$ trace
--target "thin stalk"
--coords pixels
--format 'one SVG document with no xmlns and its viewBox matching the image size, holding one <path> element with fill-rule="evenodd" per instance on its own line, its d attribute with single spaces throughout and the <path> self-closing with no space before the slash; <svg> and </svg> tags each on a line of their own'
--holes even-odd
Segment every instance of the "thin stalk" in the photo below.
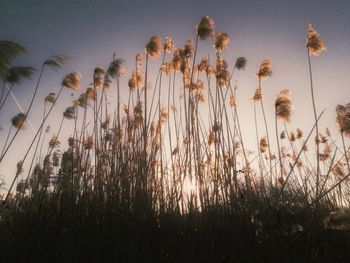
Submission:
<svg viewBox="0 0 350 263">
<path fill-rule="evenodd" d="M 269 161 L 269 166 L 271 174 L 272 172 L 272 160 L 271 155 L 272 157 L 271 150 L 270 137 L 269 135 L 268 126 L 266 118 L 265 110 L 264 109 L 263 98 L 261 98 L 260 102 L 263 115 L 264 122 L 268 145 Z M 259 77 L 259 89 L 261 89 L 261 80 Z"/>
<path fill-rule="evenodd" d="M 9 87 L 8 90 L 1 104 L 0 105 L 0 113 L 2 109 L 2 108 L 5 103 L 7 99 L 7 98 L 11 92 L 13 88 L 14 84 L 15 83 L 11 83 L 10 89 Z M 6 86 L 6 83 L 3 85 Z"/>
<path fill-rule="evenodd" d="M 12 138 L 5 151 L 2 155 L 1 153 L 0 162 L 4 157 L 6 153 L 9 149 L 14 141 L 24 123 L 27 118 L 28 115 L 33 105 L 38 89 L 42 76 L 45 65 L 44 63 L 41 68 L 41 69 L 38 81 L 37 82 L 34 93 L 31 100 L 28 108 L 25 114 L 25 116 L 23 120 L 20 124 Z M 9 92 L 11 91 L 10 89 Z"/>
<path fill-rule="evenodd" d="M 316 133 L 316 137 L 318 141 L 319 132 L 319 129 L 318 124 L 316 107 L 315 102 L 314 90 L 313 83 L 313 79 L 312 70 L 310 53 L 308 47 L 307 51 L 308 59 L 309 72 L 310 82 L 310 86 L 312 102 L 314 117 L 315 121 Z M 316 161 L 317 159 L 316 166 L 316 200 L 317 200 L 319 192 L 319 181 L 320 171 L 320 167 L 319 152 L 320 154 L 319 144 L 320 143 L 316 142 Z"/>
<path fill-rule="evenodd" d="M 62 91 L 64 86 L 62 84 L 61 87 L 59 91 L 55 101 L 52 105 L 45 117 L 43 121 L 37 131 L 29 147 L 26 152 L 24 157 L 22 160 L 22 164 L 20 168 L 24 165 L 23 164 L 27 157 L 38 135 L 39 135 L 40 131 L 51 112 L 54 107 L 55 106 Z M 18 176 L 19 175 L 16 175 L 13 180 L 10 186 L 6 196 L 3 202 L 3 205 L 4 207 L 11 193 L 13 187 Z M 7 148 L 4 153 L 3 156 L 0 157 L 0 163 L 3 159 L 3 158 L 6 154 L 9 148 Z"/>
</svg>

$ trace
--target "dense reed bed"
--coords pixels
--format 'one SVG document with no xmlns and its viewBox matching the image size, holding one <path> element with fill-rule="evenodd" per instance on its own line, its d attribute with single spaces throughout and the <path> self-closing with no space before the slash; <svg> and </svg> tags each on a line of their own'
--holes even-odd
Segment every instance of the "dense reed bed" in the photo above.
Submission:
<svg viewBox="0 0 350 263">
<path fill-rule="evenodd" d="M 288 126 L 292 113 L 292 98 L 289 90 L 282 90 L 275 101 L 275 123 L 267 123 L 262 83 L 272 75 L 272 61 L 265 58 L 257 69 L 257 88 L 253 96 L 254 117 L 246 116 L 241 112 L 237 102 L 237 88 L 232 84 L 238 71 L 244 71 L 247 61 L 244 57 L 238 57 L 231 66 L 222 54 L 230 42 L 227 32 L 216 32 L 214 20 L 204 16 L 196 26 L 194 41 L 189 40 L 181 47 L 176 47 L 171 37 L 161 38 L 153 35 L 145 46 L 144 55 L 138 54 L 127 62 L 117 56 L 105 67 L 96 67 L 88 78 L 92 85 L 81 91 L 80 86 L 81 76 L 77 71 L 65 75 L 57 91 L 44 97 L 41 123 L 29 140 L 31 145 L 24 151 L 12 181 L 0 184 L 4 190 L 0 210 L 0 256 L 7 262 L 77 262 L 337 262 L 350 258 L 349 245 L 350 212 L 349 208 L 349 150 L 346 145 L 350 132 L 350 105 L 338 105 L 336 109 L 341 145 L 336 145 L 329 131 L 320 134 L 319 121 L 323 113 L 316 105 L 312 71 L 313 57 L 321 54 L 327 47 L 318 34 L 309 24 L 306 40 L 308 65 L 314 121 L 313 128 L 304 132 L 300 129 L 291 131 Z M 32 67 L 12 67 L 12 60 L 26 50 L 21 45 L 8 41 L 0 41 L 0 72 L 2 83 L 0 112 L 8 102 L 14 85 L 18 85 L 22 79 L 31 77 L 34 71 Z M 24 127 L 31 125 L 29 121 L 42 77 L 49 70 L 58 70 L 70 60 L 62 54 L 48 58 L 42 65 L 28 109 L 12 117 L 12 125 L 0 132 L 7 133 L 6 140 L 1 142 L 0 163 L 4 160 Z M 58 130 L 52 132 L 47 129 L 50 117 L 60 103 L 61 94 L 68 91 L 75 94 L 70 104 L 62 114 Z M 245 138 L 240 127 L 241 119 L 254 122 L 256 130 L 256 151 L 253 155 L 245 146 Z M 200 45 L 203 40 L 213 41 L 213 54 L 201 57 Z M 159 68 L 153 68 L 155 58 L 162 61 Z M 121 84 L 121 78 L 128 78 L 128 87 Z M 108 96 L 115 93 L 116 101 L 111 103 Z M 262 119 L 263 135 L 258 126 L 258 119 Z M 128 90 L 128 96 L 123 98 L 121 90 Z"/>
</svg>

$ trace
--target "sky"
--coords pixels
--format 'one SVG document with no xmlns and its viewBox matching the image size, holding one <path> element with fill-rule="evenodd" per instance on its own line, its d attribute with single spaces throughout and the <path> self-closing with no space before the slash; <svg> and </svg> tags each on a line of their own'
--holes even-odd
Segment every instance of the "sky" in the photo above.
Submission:
<svg viewBox="0 0 350 263">
<path fill-rule="evenodd" d="M 280 90 L 287 88 L 291 90 L 295 109 L 290 128 L 300 127 L 306 131 L 310 130 L 313 124 L 313 117 L 305 42 L 306 31 L 308 23 L 312 23 L 327 45 L 327 51 L 320 56 L 312 58 L 317 110 L 327 109 L 321 121 L 321 127 L 329 127 L 331 131 L 338 132 L 335 123 L 335 105 L 350 103 L 350 51 L 350 1 L 344 0 L 268 0 L 236 1 L 228 0 L 206 1 L 179 0 L 175 1 L 159 0 L 97 0 L 93 1 L 11 0 L 1 0 L 0 5 L 0 39 L 14 41 L 26 46 L 28 52 L 14 61 L 15 65 L 29 65 L 38 68 L 44 60 L 52 55 L 65 54 L 73 59 L 59 72 L 49 71 L 45 72 L 34 109 L 29 117 L 35 129 L 39 126 L 39 117 L 42 111 L 42 99 L 50 92 L 56 92 L 64 75 L 72 71 L 79 71 L 82 75 L 82 87 L 87 87 L 91 81 L 93 69 L 97 66 L 107 67 L 112 58 L 114 52 L 131 66 L 135 54 L 144 52 L 144 47 L 151 36 L 158 35 L 162 37 L 173 36 L 176 46 L 182 46 L 187 39 L 195 37 L 195 26 L 203 16 L 208 15 L 214 19 L 217 31 L 227 32 L 231 40 L 228 50 L 221 54 L 232 65 L 238 56 L 245 56 L 248 62 L 246 70 L 237 74 L 234 81 L 238 87 L 238 108 L 243 118 L 242 131 L 249 137 L 254 129 L 251 98 L 257 85 L 255 74 L 262 60 L 269 57 L 272 61 L 273 76 L 263 83 L 267 114 L 269 123 L 273 123 L 273 102 Z M 25 146 L 34 133 L 28 126 L 20 135 L 12 149 L 0 165 L 0 175 L 10 184 L 15 172 L 15 165 L 24 153 Z M 21 106 L 25 109 L 29 103 L 29 98 L 33 92 L 39 74 L 35 74 L 31 80 L 14 87 L 14 92 Z M 0 133 L 0 146 L 2 147 L 9 127 L 11 118 L 19 112 L 16 103 L 6 103 L 6 111 L 0 113 L 0 126 L 4 128 Z M 205 55 L 213 53 L 211 41 L 207 40 L 199 43 L 200 54 Z M 54 131 L 57 126 L 57 116 L 53 115 L 50 123 Z M 70 92 L 65 92 L 62 101 L 70 101 Z M 155 66 L 160 61 L 153 61 Z"/>
</svg>

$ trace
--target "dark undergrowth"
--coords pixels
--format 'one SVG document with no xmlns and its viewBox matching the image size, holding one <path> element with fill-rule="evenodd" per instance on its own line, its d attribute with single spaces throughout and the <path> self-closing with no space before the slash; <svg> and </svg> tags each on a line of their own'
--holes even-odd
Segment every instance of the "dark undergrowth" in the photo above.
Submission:
<svg viewBox="0 0 350 263">
<path fill-rule="evenodd" d="M 346 262 L 350 257 L 350 246 L 349 231 L 326 229 L 323 223 L 329 212 L 330 207 L 319 207 L 316 215 L 314 209 L 280 207 L 268 204 L 268 197 L 264 201 L 257 199 L 253 201 L 260 210 L 252 210 L 241 197 L 230 209 L 217 207 L 209 208 L 204 212 L 192 210 L 185 214 L 173 213 L 156 214 L 150 209 L 140 213 L 107 204 L 97 207 L 89 203 L 84 207 L 78 204 L 59 207 L 51 196 L 43 206 L 35 207 L 28 201 L 19 212 L 8 207 L 2 210 L 0 245 L 2 262 Z"/>
</svg>

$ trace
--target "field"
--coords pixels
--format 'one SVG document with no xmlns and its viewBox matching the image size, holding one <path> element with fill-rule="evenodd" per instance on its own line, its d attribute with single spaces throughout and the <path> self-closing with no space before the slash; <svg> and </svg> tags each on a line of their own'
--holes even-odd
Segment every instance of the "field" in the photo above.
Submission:
<svg viewBox="0 0 350 263">
<path fill-rule="evenodd" d="M 128 59 L 128 63 L 115 55 L 105 68 L 97 66 L 88 78 L 92 80 L 90 86 L 82 91 L 80 72 L 72 72 L 64 76 L 56 92 L 50 92 L 39 104 L 37 95 L 42 79 L 48 71 L 60 71 L 71 59 L 63 55 L 54 55 L 43 62 L 37 79 L 32 80 L 36 88 L 27 108 L 13 117 L 10 125 L 1 124 L 5 140 L 0 143 L 0 162 L 6 160 L 24 128 L 30 129 L 31 112 L 36 107 L 42 106 L 41 124 L 35 129 L 28 149 L 21 149 L 16 173 L 9 182 L 1 181 L 0 230 L 0 258 L 6 262 L 346 262 L 350 257 L 350 237 L 349 182 L 350 170 L 348 140 L 350 136 L 350 105 L 335 105 L 337 134 L 331 134 L 328 127 L 318 127 L 324 111 L 316 107 L 313 68 L 318 66 L 316 58 L 326 50 L 326 45 L 311 23 L 307 28 L 305 51 L 309 79 L 310 109 L 314 118 L 309 130 L 289 129 L 293 108 L 291 93 L 288 89 L 282 89 L 274 102 L 274 123 L 267 122 L 264 93 L 268 91 L 261 85 L 272 76 L 272 61 L 266 57 L 256 69 L 256 89 L 252 97 L 254 116 L 246 116 L 239 106 L 247 102 L 237 100 L 239 90 L 234 83 L 238 72 L 243 73 L 248 62 L 244 57 L 238 57 L 230 65 L 221 53 L 228 48 L 230 37 L 224 32 L 216 32 L 214 20 L 206 15 L 195 27 L 194 41 L 189 40 L 181 47 L 175 47 L 172 37 L 151 36 L 143 53 Z M 13 95 L 12 88 L 34 74 L 34 67 L 12 65 L 13 60 L 25 52 L 25 47 L 12 41 L 0 41 L 0 74 L 2 81 L 0 112 L 5 110 Z M 60 115 L 58 131 L 48 129 L 50 118 L 61 103 L 67 103 L 60 99 L 64 93 L 72 93 L 70 104 Z M 245 147 L 247 140 L 240 124 L 248 121 L 255 123 L 254 151 Z M 198 44 L 205 40 L 213 43 L 212 53 L 203 57 Z M 152 67 L 156 59 L 161 61 L 159 69 Z M 116 94 L 116 101 L 110 101 L 110 93 Z"/>
</svg>

